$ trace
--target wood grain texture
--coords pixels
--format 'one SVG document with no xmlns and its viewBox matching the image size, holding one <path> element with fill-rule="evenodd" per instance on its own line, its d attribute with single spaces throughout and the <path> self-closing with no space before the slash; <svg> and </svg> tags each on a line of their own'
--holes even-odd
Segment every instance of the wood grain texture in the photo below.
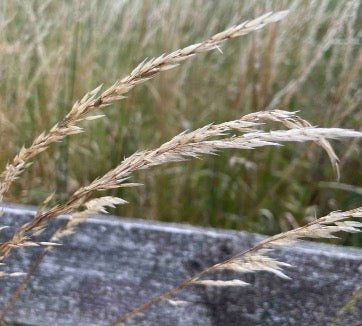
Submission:
<svg viewBox="0 0 362 326">
<path fill-rule="evenodd" d="M 6 321 L 29 325 L 108 325 L 122 314 L 182 281 L 208 266 L 226 258 L 239 251 L 250 247 L 263 237 L 247 233 L 200 228 L 184 225 L 160 223 L 133 219 L 97 216 L 80 226 L 78 232 L 65 240 L 64 245 L 56 248 L 46 256 L 12 311 L 6 317 Z M 229 272 L 220 273 L 220 277 L 240 278 L 253 284 L 249 287 L 209 288 L 194 286 L 180 293 L 174 300 L 185 301 L 183 305 L 175 307 L 169 302 L 162 302 L 127 323 L 131 325 L 327 325 L 334 320 L 337 312 L 351 297 L 353 292 L 362 284 L 362 249 L 304 242 L 292 248 L 275 251 L 274 256 L 296 267 L 285 270 L 292 280 L 284 280 L 265 272 L 241 275 Z M 1 241 L 10 236 L 15 227 L 32 216 L 33 211 L 30 207 L 7 205 L 1 223 L 12 227 L 0 233 Z M 6 271 L 26 271 L 32 262 L 41 252 L 41 248 L 28 248 L 24 250 L 16 250 L 7 262 Z M 362 302 L 358 300 L 353 309 L 340 317 L 341 325 L 361 325 Z M 3 277 L 0 281 L 0 305 L 3 306 L 20 279 Z M 65 220 L 61 217 L 52 223 L 53 229 Z M 51 229 L 41 237 L 46 239 Z"/>
</svg>

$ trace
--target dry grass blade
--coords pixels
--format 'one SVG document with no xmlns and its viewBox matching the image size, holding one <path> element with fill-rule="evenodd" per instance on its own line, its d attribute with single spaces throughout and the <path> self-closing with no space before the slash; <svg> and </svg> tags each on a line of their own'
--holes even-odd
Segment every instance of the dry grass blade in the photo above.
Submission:
<svg viewBox="0 0 362 326">
<path fill-rule="evenodd" d="M 6 169 L 0 174 L 0 201 L 2 201 L 3 195 L 7 192 L 11 185 L 29 165 L 28 161 L 47 149 L 52 143 L 60 141 L 66 137 L 72 135 L 77 134 L 82 132 L 82 128 L 77 126 L 80 121 L 100 118 L 103 115 L 94 115 L 90 117 L 89 114 L 116 101 L 123 99 L 127 93 L 137 85 L 143 83 L 160 72 L 171 69 L 177 66 L 182 62 L 198 53 L 207 52 L 216 49 L 226 40 L 238 37 L 259 29 L 270 23 L 278 21 L 282 19 L 287 15 L 288 11 L 280 11 L 265 14 L 252 20 L 241 23 L 213 36 L 205 41 L 180 49 L 168 54 L 164 54 L 157 58 L 146 60 L 140 64 L 127 76 L 119 80 L 99 95 L 101 85 L 88 93 L 79 101 L 75 103 L 70 111 L 64 119 L 51 128 L 49 132 L 44 132 L 40 134 L 28 148 L 23 147 L 20 151 L 14 158 L 11 163 L 7 164 Z"/>
<path fill-rule="evenodd" d="M 33 220 L 21 226 L 11 239 L 0 244 L 0 250 L 3 254 L 2 260 L 8 255 L 13 247 L 23 247 L 26 243 L 30 242 L 29 237 L 37 234 L 43 230 L 51 219 L 62 214 L 72 214 L 84 204 L 92 193 L 122 187 L 130 187 L 139 185 L 127 182 L 134 171 L 147 169 L 151 167 L 173 162 L 177 162 L 205 155 L 215 154 L 218 150 L 227 148 L 240 149 L 252 149 L 267 146 L 278 146 L 280 142 L 292 142 L 317 141 L 322 138 L 329 138 L 362 137 L 361 132 L 336 128 L 315 128 L 311 127 L 277 131 L 263 132 L 254 130 L 250 132 L 255 125 L 257 118 L 256 113 L 251 121 L 250 116 L 216 125 L 208 125 L 191 132 L 183 132 L 154 150 L 137 152 L 124 160 L 116 167 L 101 177 L 96 179 L 90 184 L 77 190 L 68 201 L 61 205 L 56 205 L 45 212 L 41 211 L 37 213 Z M 230 136 L 224 133 L 231 130 L 235 130 L 246 133 L 240 136 Z M 285 112 L 285 119 L 290 120 L 294 114 Z M 265 118 L 265 113 L 261 112 L 261 117 Z M 279 115 L 278 119 L 283 120 Z"/>
<path fill-rule="evenodd" d="M 244 286 L 248 284 L 241 280 L 221 280 L 203 279 L 208 274 L 221 270 L 232 270 L 243 273 L 249 272 L 264 271 L 271 272 L 283 278 L 289 278 L 282 272 L 282 268 L 290 265 L 266 256 L 267 252 L 275 247 L 288 246 L 296 240 L 302 238 L 325 238 L 334 237 L 333 233 L 340 232 L 360 232 L 362 227 L 362 223 L 347 219 L 354 218 L 362 218 L 362 207 L 360 207 L 349 211 L 341 212 L 333 212 L 310 223 L 302 227 L 270 237 L 260 242 L 250 249 L 240 253 L 230 258 L 225 261 L 214 265 L 208 268 L 170 290 L 150 300 L 126 314 L 117 319 L 112 325 L 117 325 L 124 322 L 163 300 L 168 299 L 174 296 L 180 291 L 185 288 L 192 285 L 217 286 Z"/>
</svg>

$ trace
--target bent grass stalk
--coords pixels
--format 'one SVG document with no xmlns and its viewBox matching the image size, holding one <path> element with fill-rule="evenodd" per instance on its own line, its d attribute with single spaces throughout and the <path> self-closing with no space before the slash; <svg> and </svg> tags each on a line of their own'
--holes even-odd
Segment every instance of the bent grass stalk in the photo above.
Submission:
<svg viewBox="0 0 362 326">
<path fill-rule="evenodd" d="M 308 122 L 295 115 L 296 113 L 279 110 L 272 111 L 262 111 L 249 114 L 238 120 L 222 123 L 218 125 L 209 125 L 199 129 L 192 133 L 188 133 L 188 137 L 186 137 L 186 133 L 179 135 L 186 139 L 181 142 L 186 143 L 191 140 L 196 141 L 204 140 L 210 137 L 223 135 L 223 133 L 231 129 L 238 129 L 239 131 L 250 130 L 249 127 L 255 127 L 262 121 L 274 121 L 282 123 L 285 126 L 289 128 L 295 127 L 310 126 Z M 14 243 L 7 245 L 15 247 L 21 245 L 25 246 L 32 244 L 29 242 L 25 242 L 25 235 L 23 234 L 22 238 L 19 238 L 17 242 L 13 241 Z M 326 146 L 325 148 L 330 155 L 335 156 L 333 149 L 330 151 L 331 146 Z M 46 206 L 53 196 L 51 194 L 44 202 L 44 206 Z M 84 219 L 79 217 L 76 220 L 75 217 L 69 225 L 69 227 L 76 221 Z M 39 216 L 43 213 L 44 208 L 40 208 L 36 215 Z M 100 204 L 104 202 L 98 201 L 99 202 L 94 202 L 89 206 L 94 208 L 95 203 Z M 0 228 L 0 231 L 5 228 L 7 226 Z M 33 242 L 33 246 L 38 244 Z M 94 212 L 100 212 L 103 208 L 100 210 Z M 84 214 L 80 215 L 84 217 Z"/>
<path fill-rule="evenodd" d="M 224 123 L 217 125 L 209 125 L 199 129 L 191 133 L 184 133 L 176 137 L 170 141 L 177 145 L 176 139 L 180 139 L 181 144 L 186 144 L 189 142 L 199 142 L 213 136 L 219 136 L 230 129 L 247 130 L 252 126 L 256 126 L 258 121 L 265 120 L 280 121 L 285 125 L 301 123 L 305 120 L 296 117 L 292 112 L 280 111 L 263 112 L 255 113 L 248 115 L 241 119 Z M 79 189 L 67 203 L 61 207 L 56 206 L 44 213 L 42 208 L 38 211 L 32 225 L 29 223 L 23 225 L 21 229 L 14 235 L 12 240 L 7 243 L 0 244 L 0 249 L 5 256 L 9 253 L 12 247 L 33 245 L 37 245 L 36 243 L 27 241 L 25 233 L 31 230 L 38 233 L 42 229 L 41 225 L 35 224 L 36 220 L 42 221 L 48 220 L 57 215 L 72 212 L 82 204 L 89 193 L 93 190 L 102 190 L 106 185 L 100 185 L 98 178 L 90 186 Z M 115 178 L 116 169 L 108 172 L 103 178 L 107 180 L 104 184 L 108 182 L 108 189 L 116 186 L 125 180 Z M 120 170 L 131 161 L 136 159 L 142 153 L 136 153 L 122 162 L 118 168 Z M 156 155 L 160 156 L 165 150 L 156 150 Z M 150 163 L 146 158 L 139 167 L 143 167 L 146 163 Z M 134 161 L 130 168 L 137 169 L 138 167 Z M 51 196 L 46 199 L 45 204 L 50 198 Z M 171 146 L 170 150 L 175 148 Z M 110 183 L 113 177 L 113 183 Z M 128 177 L 124 174 L 124 178 Z M 165 147 L 167 143 L 162 146 Z M 145 151 L 143 154 L 146 156 Z"/>
<path fill-rule="evenodd" d="M 251 131 L 257 123 L 249 120 L 255 119 L 255 115 L 215 125 L 208 125 L 191 132 L 184 132 L 176 136 L 156 149 L 149 151 L 137 152 L 124 160 L 115 168 L 111 170 L 101 177 L 96 179 L 90 184 L 77 190 L 64 204 L 55 206 L 46 211 L 41 210 L 37 212 L 33 220 L 21 226 L 11 239 L 0 244 L 1 260 L 5 259 L 13 248 L 38 245 L 29 239 L 33 236 L 42 232 L 50 220 L 61 214 L 70 214 L 74 212 L 87 201 L 92 193 L 121 187 L 130 187 L 138 185 L 126 182 L 134 171 L 141 170 L 167 163 L 182 161 L 204 155 L 214 154 L 221 149 L 252 149 L 267 146 L 278 146 L 280 142 L 301 142 L 310 141 L 319 142 L 325 138 L 335 139 L 349 137 L 362 137 L 362 133 L 357 131 L 335 128 L 317 128 L 311 127 L 265 132 L 255 130 Z M 247 133 L 240 136 L 225 136 L 225 131 L 234 130 Z M 285 115 L 284 120 L 293 121 L 292 115 L 286 111 L 278 111 Z M 224 137 L 216 139 L 209 139 L 214 137 Z"/>
</svg>

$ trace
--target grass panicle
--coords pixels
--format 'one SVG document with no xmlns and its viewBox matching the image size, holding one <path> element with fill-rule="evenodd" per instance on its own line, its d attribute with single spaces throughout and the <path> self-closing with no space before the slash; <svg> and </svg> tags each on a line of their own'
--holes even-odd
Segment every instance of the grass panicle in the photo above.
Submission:
<svg viewBox="0 0 362 326">
<path fill-rule="evenodd" d="M 81 100 L 76 102 L 70 111 L 63 120 L 57 123 L 51 128 L 49 132 L 42 132 L 29 147 L 23 147 L 0 175 L 0 201 L 9 189 L 13 181 L 17 179 L 24 170 L 31 165 L 28 161 L 47 149 L 53 143 L 58 142 L 68 136 L 81 133 L 83 129 L 77 125 L 84 120 L 94 120 L 105 116 L 101 114 L 92 114 L 97 110 L 125 98 L 125 95 L 136 86 L 150 79 L 159 73 L 176 67 L 182 62 L 190 58 L 199 53 L 207 52 L 216 49 L 227 40 L 241 36 L 262 28 L 266 25 L 281 20 L 287 15 L 288 11 L 281 11 L 267 13 L 250 21 L 246 21 L 217 34 L 206 40 L 200 43 L 194 44 L 167 54 L 162 55 L 154 59 L 146 60 L 141 63 L 127 76 L 117 81 L 110 87 L 98 95 L 101 89 L 102 85 L 87 93 Z"/>
<path fill-rule="evenodd" d="M 189 286 L 247 286 L 251 284 L 239 279 L 227 280 L 217 280 L 205 278 L 207 275 L 220 270 L 230 270 L 241 273 L 254 273 L 260 271 L 267 271 L 285 279 L 290 278 L 282 271 L 286 267 L 290 267 L 291 265 L 277 260 L 266 255 L 271 249 L 289 246 L 299 239 L 304 238 L 331 238 L 335 237 L 334 233 L 341 232 L 353 233 L 360 232 L 362 227 L 362 223 L 354 220 L 362 217 L 362 206 L 355 209 L 343 212 L 334 212 L 313 221 L 304 226 L 284 232 L 268 238 L 258 243 L 252 248 L 246 251 L 240 253 L 224 261 L 211 266 L 168 291 L 150 300 L 124 315 L 118 318 L 112 325 L 118 325 L 134 317 L 154 305 L 160 302 L 174 297 L 179 292 Z"/>
<path fill-rule="evenodd" d="M 253 149 L 268 146 L 276 146 L 284 142 L 298 142 L 313 141 L 324 145 L 329 153 L 331 147 L 326 138 L 337 139 L 349 137 L 362 137 L 362 133 L 357 131 L 335 128 L 300 127 L 302 119 L 293 113 L 281 110 L 273 112 L 263 112 L 251 114 L 236 120 L 214 125 L 207 125 L 194 131 L 181 133 L 159 147 L 153 150 L 137 152 L 125 159 L 117 166 L 100 177 L 96 178 L 92 183 L 79 189 L 63 204 L 54 206 L 45 211 L 42 209 L 37 212 L 33 220 L 22 225 L 12 238 L 0 244 L 0 250 L 3 254 L 2 259 L 8 256 L 12 248 L 17 248 L 38 244 L 29 240 L 29 237 L 40 234 L 50 220 L 62 214 L 72 214 L 85 204 L 93 193 L 123 187 L 134 187 L 140 184 L 127 182 L 133 172 L 168 163 L 184 161 L 191 158 L 197 158 L 203 155 L 215 154 L 222 149 Z M 251 130 L 260 123 L 255 121 L 266 119 L 274 121 L 282 121 L 285 126 L 299 126 L 295 128 L 287 130 L 273 130 L 265 133 L 259 130 Z M 231 130 L 243 133 L 242 135 L 231 136 L 226 132 Z M 103 210 L 103 200 L 98 203 Z M 120 199 L 120 204 L 125 202 Z M 304 124 L 310 125 L 306 121 Z"/>
</svg>

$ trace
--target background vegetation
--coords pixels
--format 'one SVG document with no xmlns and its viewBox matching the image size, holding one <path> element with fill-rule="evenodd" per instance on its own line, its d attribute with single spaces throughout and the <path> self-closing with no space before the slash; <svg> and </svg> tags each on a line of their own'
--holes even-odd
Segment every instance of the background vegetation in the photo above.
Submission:
<svg viewBox="0 0 362 326">
<path fill-rule="evenodd" d="M 362 129 L 362 111 L 362 62 L 361 43 L 362 11 L 359 1 L 353 1 L 353 10 L 346 10 L 349 1 L 301 1 L 218 1 L 198 0 L 155 1 L 139 0 L 33 1 L 1 1 L 0 9 L 0 168 L 4 167 L 19 149 L 66 114 L 74 102 L 99 84 L 111 85 L 115 80 L 127 74 L 142 60 L 192 44 L 232 25 L 270 10 L 290 9 L 291 13 L 284 21 L 226 44 L 222 55 L 217 52 L 199 56 L 133 90 L 127 99 L 104 110 L 108 118 L 87 124 L 85 133 L 72 138 L 44 153 L 18 181 L 8 194 L 7 201 L 39 204 L 54 190 L 59 199 L 65 199 L 71 192 L 115 166 L 124 157 L 138 150 L 155 147 L 186 128 L 194 129 L 209 123 L 235 119 L 249 112 L 271 108 L 300 111 L 300 115 L 318 126 Z M 242 152 L 230 151 L 215 157 L 140 173 L 134 180 L 146 186 L 113 193 L 131 202 L 115 212 L 121 215 L 239 229 L 272 234 L 303 224 L 316 215 L 321 216 L 337 209 L 345 210 L 361 205 L 362 199 L 361 141 L 334 144 L 341 159 L 341 176 L 339 184 L 326 155 L 314 145 L 296 145 Z M 360 244 L 357 236 L 352 244 Z"/>
</svg>

